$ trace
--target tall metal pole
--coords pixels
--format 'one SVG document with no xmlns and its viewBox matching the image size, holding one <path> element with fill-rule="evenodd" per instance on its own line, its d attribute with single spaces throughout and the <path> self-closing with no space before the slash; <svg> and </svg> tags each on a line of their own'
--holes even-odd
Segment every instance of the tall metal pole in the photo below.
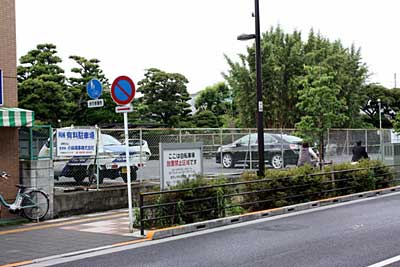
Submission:
<svg viewBox="0 0 400 267">
<path fill-rule="evenodd" d="M 263 116 L 263 102 L 261 70 L 261 60 L 260 37 L 260 32 L 259 9 L 259 0 L 255 0 L 255 27 L 256 61 L 256 77 L 257 99 L 257 119 L 258 141 L 258 160 L 259 158 L 258 166 L 259 164 L 258 176 L 264 176 L 265 165 L 264 156 L 264 139 Z"/>
</svg>

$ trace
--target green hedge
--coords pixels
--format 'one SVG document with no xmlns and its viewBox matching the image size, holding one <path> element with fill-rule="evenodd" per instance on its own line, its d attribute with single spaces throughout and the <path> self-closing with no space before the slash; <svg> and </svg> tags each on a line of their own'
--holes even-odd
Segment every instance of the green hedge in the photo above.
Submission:
<svg viewBox="0 0 400 267">
<path fill-rule="evenodd" d="M 165 204 L 161 207 L 157 207 L 146 211 L 145 218 L 166 217 L 162 219 L 158 219 L 146 225 L 149 227 L 163 227 L 208 220 L 246 212 L 263 210 L 337 196 L 388 187 L 395 184 L 393 169 L 384 165 L 380 161 L 366 160 L 354 165 L 348 163 L 344 163 L 331 166 L 325 166 L 324 171 L 312 167 L 307 165 L 302 167 L 283 170 L 266 170 L 265 178 L 261 179 L 254 174 L 249 172 L 242 174 L 240 178 L 233 181 L 236 185 L 228 184 L 228 179 L 221 177 L 217 179 L 206 179 L 201 177 L 197 179 L 187 180 L 171 188 L 171 190 L 180 189 L 190 189 L 180 192 L 167 192 L 163 194 L 154 196 L 146 201 L 155 204 Z"/>
</svg>

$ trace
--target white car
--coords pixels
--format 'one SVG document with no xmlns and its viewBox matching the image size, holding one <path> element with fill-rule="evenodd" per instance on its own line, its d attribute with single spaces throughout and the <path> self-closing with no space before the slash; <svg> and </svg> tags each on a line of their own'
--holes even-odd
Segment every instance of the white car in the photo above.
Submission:
<svg viewBox="0 0 400 267">
<path fill-rule="evenodd" d="M 104 178 L 115 179 L 121 177 L 127 183 L 127 173 L 125 155 L 125 151 L 126 147 L 113 136 L 105 134 L 100 134 L 99 145 L 99 153 L 97 159 L 99 167 L 99 183 L 102 183 Z M 94 174 L 96 173 L 95 158 L 94 156 L 58 157 L 56 152 L 55 139 L 54 141 L 53 150 L 54 176 L 57 178 L 62 176 L 74 178 L 76 182 L 81 183 L 87 176 L 90 183 L 94 182 Z M 141 154 L 137 147 L 129 147 L 130 160 L 131 176 L 132 180 L 137 179 L 137 169 L 144 167 L 148 157 L 147 153 L 143 149 Z M 39 153 L 39 157 L 49 156 L 50 152 L 50 142 L 47 142 L 41 149 Z"/>
<path fill-rule="evenodd" d="M 139 139 L 130 139 L 128 140 L 129 144 L 129 148 L 130 147 L 135 151 L 139 152 L 142 151 L 142 155 L 144 153 L 146 157 L 146 161 L 148 161 L 152 155 L 148 145 L 147 141 Z"/>
</svg>

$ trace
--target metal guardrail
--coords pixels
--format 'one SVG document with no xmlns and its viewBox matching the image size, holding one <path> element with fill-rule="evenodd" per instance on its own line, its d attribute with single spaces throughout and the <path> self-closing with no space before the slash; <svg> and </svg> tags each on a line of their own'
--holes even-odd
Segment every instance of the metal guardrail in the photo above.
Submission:
<svg viewBox="0 0 400 267">
<path fill-rule="evenodd" d="M 393 169 L 399 166 L 397 165 L 366 168 L 358 168 L 347 170 L 315 173 L 303 176 L 291 177 L 283 177 L 272 179 L 261 179 L 249 181 L 244 181 L 234 182 L 217 185 L 212 185 L 195 188 L 180 189 L 156 192 L 151 192 L 141 193 L 139 197 L 139 203 L 140 217 L 139 221 L 141 233 L 143 236 L 146 223 L 152 225 L 157 221 L 164 220 L 169 220 L 173 223 L 177 221 L 177 217 L 182 216 L 192 216 L 197 214 L 206 213 L 210 214 L 215 218 L 225 217 L 225 211 L 232 208 L 239 207 L 253 207 L 252 211 L 261 210 L 256 206 L 258 205 L 279 200 L 292 200 L 307 197 L 315 200 L 327 197 L 337 196 L 339 191 L 341 195 L 355 192 L 361 186 L 351 184 L 358 179 L 353 177 L 345 178 L 341 178 L 337 176 L 351 172 L 370 171 L 376 171 L 388 168 L 388 172 L 381 173 L 374 178 L 382 178 L 389 177 L 400 172 Z M 320 182 L 311 179 L 307 182 L 285 186 L 279 186 L 272 188 L 265 188 L 258 190 L 245 190 L 252 185 L 259 185 L 272 182 L 289 183 L 295 178 L 310 178 L 320 176 L 330 177 L 330 179 Z M 185 200 L 177 198 L 173 201 L 162 203 L 158 203 L 163 196 L 191 192 L 194 198 Z M 400 180 L 396 178 L 392 178 L 389 182 L 384 180 L 378 181 L 374 184 L 374 188 L 382 188 Z M 259 199 L 257 197 L 255 201 L 242 201 L 247 196 L 265 194 L 265 198 Z M 217 194 L 197 197 L 198 192 L 204 192 L 211 189 L 217 189 L 212 192 Z M 195 209 L 185 208 L 197 203 L 201 203 L 206 208 Z M 313 188 L 320 187 L 324 189 L 317 192 L 307 192 Z M 223 190 L 218 189 L 228 188 L 227 193 L 220 194 Z M 150 199 L 150 203 L 146 203 L 145 199 Z M 276 193 L 283 195 L 277 198 Z M 235 197 L 237 201 L 232 201 Z"/>
</svg>

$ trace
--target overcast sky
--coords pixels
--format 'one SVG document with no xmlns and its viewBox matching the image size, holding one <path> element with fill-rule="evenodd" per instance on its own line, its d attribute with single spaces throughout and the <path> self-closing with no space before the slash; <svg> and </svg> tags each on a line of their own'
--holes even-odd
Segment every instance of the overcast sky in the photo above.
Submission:
<svg viewBox="0 0 400 267">
<path fill-rule="evenodd" d="M 40 43 L 54 43 L 63 61 L 62 66 L 68 72 L 74 65 L 68 56 L 77 55 L 87 58 L 96 58 L 101 61 L 100 65 L 111 82 L 119 75 L 128 75 L 136 83 L 143 78 L 144 70 L 153 67 L 169 72 L 179 72 L 189 79 L 188 90 L 193 93 L 222 80 L 221 72 L 227 72 L 227 65 L 223 55 L 235 58 L 237 53 L 245 53 L 245 48 L 252 43 L 236 41 L 237 34 L 254 32 L 254 19 L 250 16 L 254 9 L 254 0 L 20 0 L 16 0 L 17 44 L 17 57 L 19 58 Z M 368 65 L 371 76 L 370 82 L 377 82 L 390 88 L 394 87 L 394 72 L 400 77 L 400 59 L 398 48 L 400 39 L 398 17 L 400 6 L 400 0 L 302 0 L 260 0 L 261 31 L 265 31 L 272 26 L 280 25 L 287 32 L 291 32 L 295 29 L 301 30 L 305 38 L 311 28 L 332 40 L 340 39 L 347 48 L 353 43 L 361 48 L 363 60 Z"/>
</svg>

